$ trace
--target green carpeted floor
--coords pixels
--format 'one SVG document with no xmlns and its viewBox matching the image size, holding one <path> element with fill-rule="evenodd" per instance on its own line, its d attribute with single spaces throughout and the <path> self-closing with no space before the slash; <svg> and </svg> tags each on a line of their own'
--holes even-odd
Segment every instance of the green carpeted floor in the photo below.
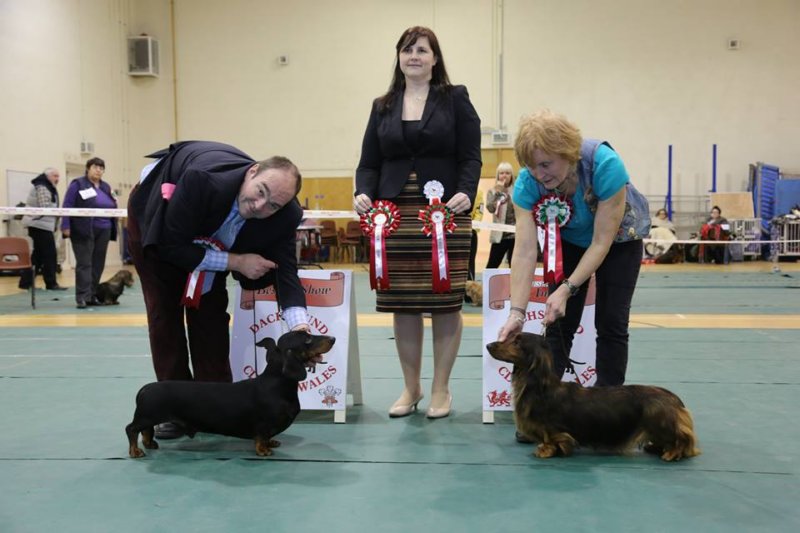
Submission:
<svg viewBox="0 0 800 533">
<path fill-rule="evenodd" d="M 800 432 L 795 411 L 800 397 L 800 335 L 797 330 L 632 328 L 628 382 L 660 384 L 679 394 L 693 413 L 703 455 L 672 465 L 638 452 L 625 457 L 581 451 L 571 459 L 539 460 L 531 456 L 532 446 L 516 444 L 511 416 L 502 412 L 494 425 L 481 424 L 481 328 L 466 327 L 452 382 L 453 415 L 433 422 L 421 414 L 391 421 L 385 413 L 403 387 L 390 327 L 361 327 L 358 331 L 365 405 L 349 408 L 347 424 L 332 424 L 332 417 L 306 412 L 281 438 L 283 444 L 270 459 L 257 459 L 251 442 L 207 435 L 164 442 L 143 460 L 128 460 L 124 426 L 130 421 L 137 389 L 153 379 L 145 327 L 0 327 L 0 532 L 280 531 L 351 532 L 638 531 L 796 531 L 800 526 L 797 498 L 800 481 Z M 643 275 L 634 302 L 633 313 L 799 314 L 800 275 L 671 273 Z M 25 294 L 0 297 L 3 314 L 75 314 L 70 294 L 57 301 L 45 292 L 32 312 Z M 118 307 L 93 310 L 96 314 L 142 313 L 143 306 L 138 285 L 125 293 Z M 358 313 L 371 313 L 374 300 L 362 271 L 355 274 Z M 432 367 L 429 329 L 423 371 L 427 389 Z"/>
</svg>

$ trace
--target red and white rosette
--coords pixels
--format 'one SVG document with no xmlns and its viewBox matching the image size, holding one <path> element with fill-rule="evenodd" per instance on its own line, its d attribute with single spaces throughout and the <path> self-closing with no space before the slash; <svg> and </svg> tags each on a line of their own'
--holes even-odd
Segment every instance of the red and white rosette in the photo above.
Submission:
<svg viewBox="0 0 800 533">
<path fill-rule="evenodd" d="M 451 283 L 449 275 L 449 266 L 446 242 L 446 233 L 452 233 L 456 227 L 452 211 L 443 204 L 440 199 L 444 192 L 443 185 L 435 180 L 426 183 L 423 190 L 425 196 L 429 199 L 430 205 L 419 211 L 418 219 L 423 222 L 422 232 L 427 236 L 432 236 L 432 285 L 433 293 L 445 293 L 451 291 Z"/>
<path fill-rule="evenodd" d="M 377 200 L 369 211 L 361 215 L 360 225 L 363 234 L 370 238 L 370 287 L 374 290 L 379 288 L 383 290 L 389 289 L 390 285 L 387 256 L 386 255 L 385 239 L 398 229 L 401 217 L 399 210 L 395 204 L 389 201 Z"/>
<path fill-rule="evenodd" d="M 534 207 L 533 216 L 537 225 L 544 228 L 545 238 L 543 249 L 544 281 L 549 284 L 559 284 L 564 278 L 560 228 L 567 224 L 570 219 L 572 208 L 571 202 L 564 197 L 552 194 L 540 199 Z"/>
<path fill-rule="evenodd" d="M 202 295 L 202 291 L 206 275 L 214 276 L 214 272 L 207 272 L 196 269 L 188 276 L 186 285 L 181 302 L 181 304 L 188 308 L 199 308 Z M 221 242 L 209 237 L 200 237 L 193 240 L 193 243 L 215 251 L 225 251 L 225 247 Z"/>
</svg>

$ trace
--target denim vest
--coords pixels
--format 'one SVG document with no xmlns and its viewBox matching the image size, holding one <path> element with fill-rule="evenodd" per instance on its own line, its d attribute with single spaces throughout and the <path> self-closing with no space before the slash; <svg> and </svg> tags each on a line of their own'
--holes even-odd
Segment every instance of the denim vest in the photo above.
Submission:
<svg viewBox="0 0 800 533">
<path fill-rule="evenodd" d="M 613 241 L 618 242 L 624 242 L 646 238 L 649 233 L 651 222 L 649 212 L 649 205 L 647 200 L 630 182 L 626 184 L 626 201 L 624 217 Z M 584 200 L 592 214 L 596 213 L 598 200 L 593 191 L 593 173 L 595 152 L 600 145 L 604 144 L 613 150 L 608 142 L 595 139 L 584 139 L 581 148 L 581 158 L 577 167 L 578 177 L 584 191 Z M 552 192 L 545 189 L 540 183 L 536 182 L 539 192 L 542 197 Z"/>
</svg>

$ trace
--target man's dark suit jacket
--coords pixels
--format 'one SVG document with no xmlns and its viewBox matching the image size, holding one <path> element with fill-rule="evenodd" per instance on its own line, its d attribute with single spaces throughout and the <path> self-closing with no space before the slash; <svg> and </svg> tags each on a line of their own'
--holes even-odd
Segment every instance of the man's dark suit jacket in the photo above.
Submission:
<svg viewBox="0 0 800 533">
<path fill-rule="evenodd" d="M 392 199 L 399 194 L 412 171 L 416 172 L 422 188 L 428 181 L 437 180 L 444 185 L 443 201 L 447 202 L 456 192 L 464 192 L 474 202 L 480 176 L 481 162 L 480 141 L 480 120 L 469 99 L 467 89 L 463 86 L 452 86 L 449 91 L 439 92 L 431 88 L 420 123 L 418 150 L 414 151 L 405 142 L 402 124 L 402 94 L 397 95 L 391 107 L 381 113 L 376 100 L 373 105 L 362 145 L 361 159 L 356 172 L 356 195 L 364 193 L 372 199 Z"/>
<path fill-rule="evenodd" d="M 162 158 L 144 182 L 135 190 L 129 205 L 139 223 L 143 248 L 155 246 L 161 259 L 176 265 L 188 272 L 194 270 L 203 260 L 206 249 L 192 242 L 198 237 L 210 237 L 222 224 L 228 215 L 238 194 L 247 169 L 255 163 L 248 155 L 232 146 L 213 142 L 189 141 L 175 144 L 148 157 Z M 233 253 L 256 253 L 278 264 L 277 279 L 274 271 L 257 280 L 251 280 L 236 272 L 232 273 L 245 289 L 260 289 L 277 282 L 276 290 L 282 307 L 305 306 L 304 292 L 298 278 L 295 245 L 295 233 L 302 217 L 302 208 L 295 199 L 266 219 L 247 219 L 229 251 Z M 175 189 L 168 201 L 162 197 L 162 184 L 175 184 Z"/>
</svg>

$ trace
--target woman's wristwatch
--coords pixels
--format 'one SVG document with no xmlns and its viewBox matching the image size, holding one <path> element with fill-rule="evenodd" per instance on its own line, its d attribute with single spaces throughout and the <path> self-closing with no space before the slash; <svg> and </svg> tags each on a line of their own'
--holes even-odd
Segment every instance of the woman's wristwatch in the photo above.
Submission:
<svg viewBox="0 0 800 533">
<path fill-rule="evenodd" d="M 562 285 L 566 285 L 569 291 L 569 296 L 571 297 L 577 294 L 579 290 L 579 286 L 577 286 L 571 283 L 568 278 L 565 278 L 561 283 Z"/>
</svg>

